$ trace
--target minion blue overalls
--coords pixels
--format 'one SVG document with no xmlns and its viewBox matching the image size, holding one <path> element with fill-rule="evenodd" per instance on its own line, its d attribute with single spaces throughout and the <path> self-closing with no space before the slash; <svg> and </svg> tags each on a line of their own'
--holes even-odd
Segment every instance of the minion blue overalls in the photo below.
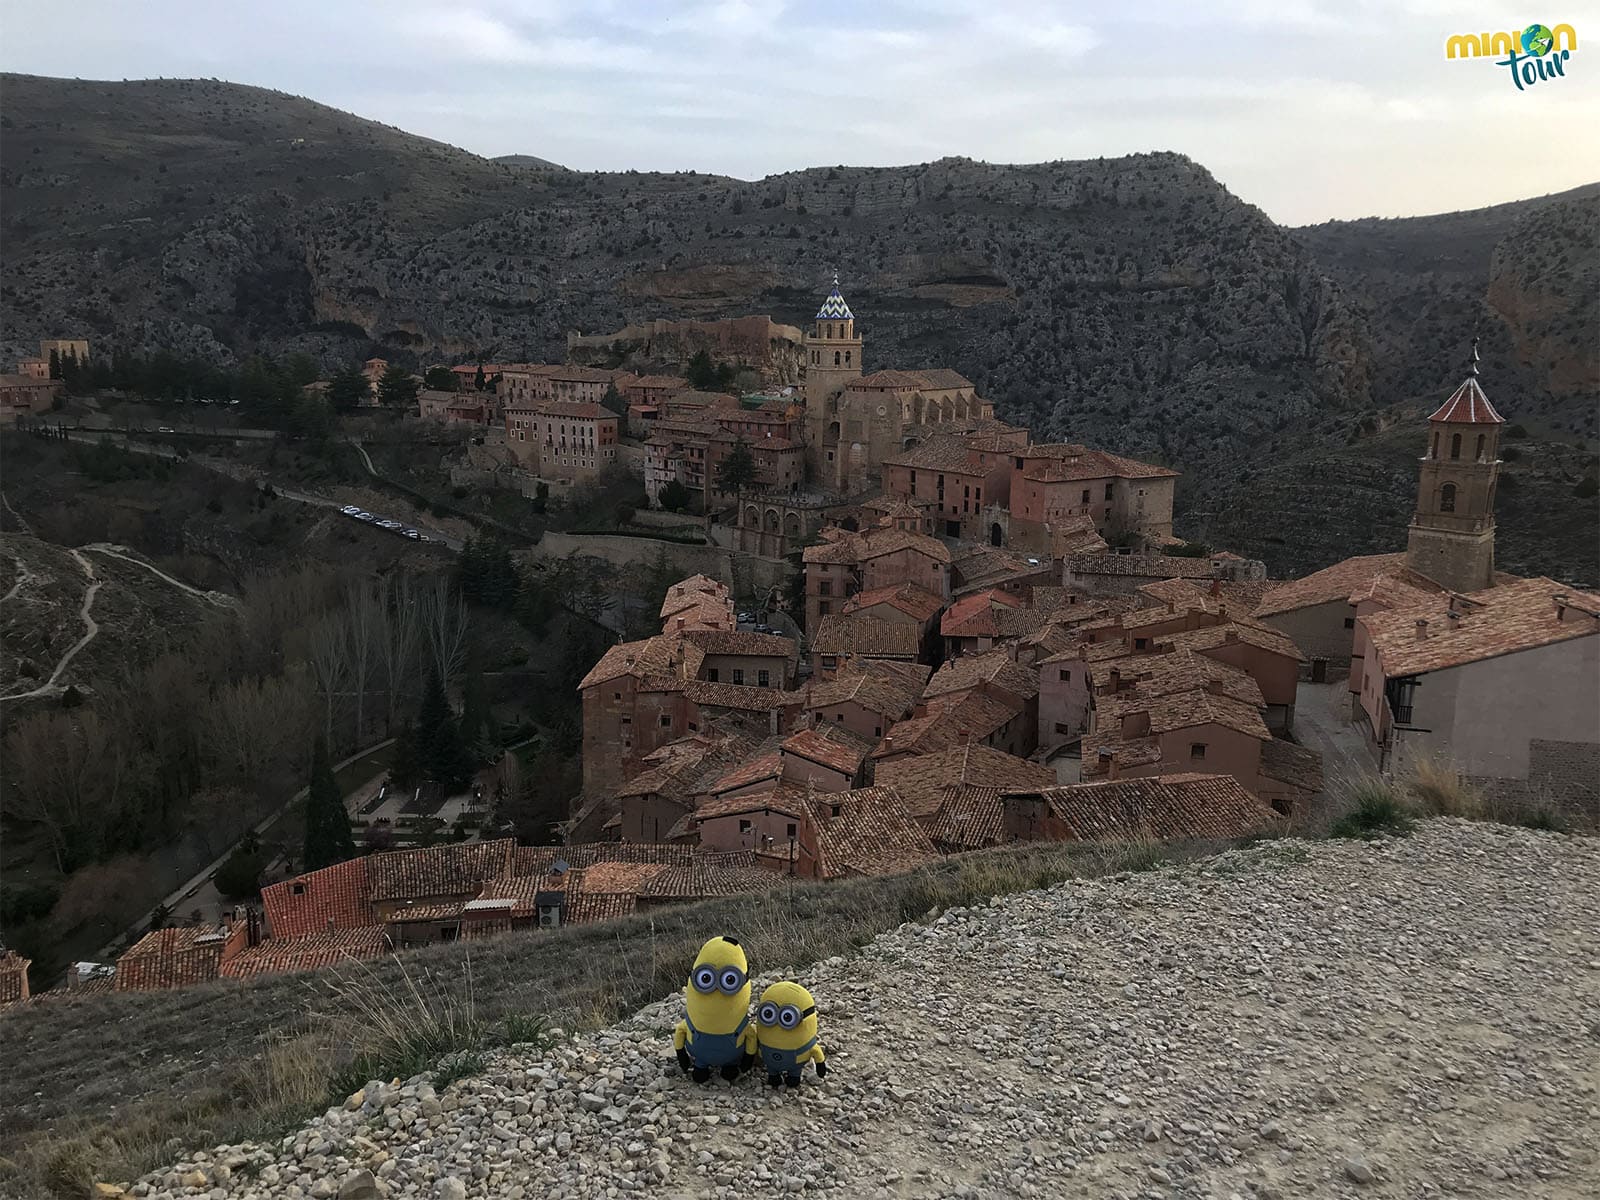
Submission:
<svg viewBox="0 0 1600 1200">
<path fill-rule="evenodd" d="M 794 1049 L 782 1049 L 768 1045 L 761 1045 L 760 1051 L 769 1079 L 774 1080 L 780 1075 L 798 1078 L 803 1069 L 802 1059 L 818 1044 L 818 1038 L 814 1037 L 803 1045 Z"/>
<path fill-rule="evenodd" d="M 686 1048 L 697 1067 L 717 1068 L 743 1064 L 742 1037 L 751 1020 L 747 1014 L 733 1032 L 722 1034 L 704 1033 L 696 1029 L 691 1018 L 685 1017 L 691 1036 Z"/>
</svg>

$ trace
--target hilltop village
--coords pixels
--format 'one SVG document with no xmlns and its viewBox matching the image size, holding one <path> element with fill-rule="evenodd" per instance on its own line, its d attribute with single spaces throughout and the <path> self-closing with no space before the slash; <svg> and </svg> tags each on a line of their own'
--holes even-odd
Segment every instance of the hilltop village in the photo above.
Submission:
<svg viewBox="0 0 1600 1200">
<path fill-rule="evenodd" d="M 699 323 L 698 378 L 596 366 L 508 363 L 431 368 L 425 378 L 454 386 L 414 388 L 417 421 L 467 428 L 466 464 L 516 480 L 526 495 L 564 492 L 621 469 L 640 477 L 653 511 L 696 525 L 719 562 L 748 567 L 740 593 L 732 570 L 689 570 L 667 590 L 653 635 L 611 644 L 581 679 L 582 773 L 557 845 L 528 846 L 508 837 L 371 853 L 265 886 L 261 906 L 210 924 L 152 930 L 112 965 L 79 964 L 68 990 L 140 990 L 323 966 L 418 944 L 603 920 L 665 904 L 765 889 L 786 878 L 823 881 L 903 871 L 955 854 L 1024 841 L 1231 839 L 1269 831 L 1323 803 L 1333 764 L 1391 775 L 1442 760 L 1490 795 L 1582 805 L 1600 768 L 1600 595 L 1496 571 L 1494 506 L 1504 419 L 1471 371 L 1417 428 L 1418 487 L 1403 550 L 1339 561 L 1300 579 L 1270 579 L 1264 564 L 1174 537 L 1175 470 L 1078 443 L 1042 443 L 1002 420 L 969 380 L 948 367 L 867 371 L 867 339 L 837 283 L 804 333 L 750 320 Z M 776 344 L 799 353 L 801 376 L 748 394 L 717 385 L 716 364 L 762 375 Z M 23 413 L 51 383 L 43 359 L 26 363 L 7 402 Z M 28 999 L 27 959 L 0 957 L 0 1003 Z M 375 386 L 395 369 L 376 359 L 365 370 Z"/>
</svg>

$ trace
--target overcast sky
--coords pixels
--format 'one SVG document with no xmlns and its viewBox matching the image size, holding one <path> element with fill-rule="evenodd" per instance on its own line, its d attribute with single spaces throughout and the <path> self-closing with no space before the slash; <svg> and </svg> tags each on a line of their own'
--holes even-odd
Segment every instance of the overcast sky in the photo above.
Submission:
<svg viewBox="0 0 1600 1200">
<path fill-rule="evenodd" d="M 174 0 L 0 0 L 0 62 L 7 70 L 87 78 L 212 77 L 286 90 L 486 155 L 529 153 L 581 169 L 696 169 L 748 178 L 815 165 L 898 165 L 951 155 L 1014 162 L 1172 150 L 1194 157 L 1240 196 L 1283 223 L 1467 209 L 1600 180 L 1600 0 L 1565 0 L 1549 10 L 1422 0 L 1135 0 L 1125 5 L 969 0 L 708 0 L 460 0 L 288 0 L 183 2 Z M 1581 40 L 1562 77 L 1520 92 L 1492 60 L 1445 60 L 1444 41 L 1452 33 L 1519 27 L 1533 21 L 1573 23 Z"/>
</svg>

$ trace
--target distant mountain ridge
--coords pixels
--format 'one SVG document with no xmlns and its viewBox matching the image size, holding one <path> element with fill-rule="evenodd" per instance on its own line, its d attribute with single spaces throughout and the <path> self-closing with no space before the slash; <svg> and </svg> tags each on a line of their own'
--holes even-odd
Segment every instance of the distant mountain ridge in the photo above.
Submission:
<svg viewBox="0 0 1600 1200">
<path fill-rule="evenodd" d="M 225 355 L 307 349 L 329 361 L 377 352 L 396 360 L 563 357 L 567 332 L 597 333 L 652 319 L 757 315 L 804 325 L 836 269 L 864 334 L 867 367 L 951 366 L 974 380 L 1005 416 L 1046 437 L 1073 437 L 1182 468 L 1180 532 L 1227 536 L 1282 570 L 1325 562 L 1392 534 L 1354 527 L 1333 546 L 1308 539 L 1275 509 L 1253 524 L 1229 521 L 1263 471 L 1376 434 L 1459 378 L 1473 331 L 1484 337 L 1484 385 L 1509 413 L 1537 415 L 1567 436 L 1594 428 L 1594 348 L 1571 343 L 1586 310 L 1578 297 L 1595 268 L 1555 254 L 1495 254 L 1505 237 L 1581 238 L 1594 227 L 1595 189 L 1448 217 L 1282 229 L 1177 153 L 1005 167 L 956 158 L 902 168 L 815 168 L 747 182 L 700 174 L 573 172 L 521 154 L 491 161 L 282 93 L 209 81 L 84 82 L 6 75 L 0 176 L 7 355 L 55 332 L 83 332 L 103 345 Z M 1431 267 L 1430 238 L 1468 242 L 1445 274 Z M 1530 561 L 1555 571 L 1557 548 L 1545 546 Z"/>
</svg>

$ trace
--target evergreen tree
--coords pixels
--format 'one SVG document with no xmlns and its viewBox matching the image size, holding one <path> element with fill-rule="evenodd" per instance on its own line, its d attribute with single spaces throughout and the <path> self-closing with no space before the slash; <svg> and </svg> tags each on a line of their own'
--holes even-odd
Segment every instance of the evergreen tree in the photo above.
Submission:
<svg viewBox="0 0 1600 1200">
<path fill-rule="evenodd" d="M 710 391 L 717 388 L 720 381 L 718 371 L 709 354 L 704 348 L 693 355 L 685 371 L 686 381 L 696 390 Z"/>
<path fill-rule="evenodd" d="M 460 728 L 437 671 L 430 673 L 428 686 L 424 693 L 417 721 L 417 739 L 419 759 L 425 776 L 440 784 L 450 793 L 463 791 L 470 782 L 474 764 L 464 745 Z"/>
<path fill-rule="evenodd" d="M 729 454 L 719 465 L 716 472 L 715 487 L 720 491 L 742 497 L 742 492 L 755 481 L 756 465 L 749 446 L 741 437 Z"/>
<path fill-rule="evenodd" d="M 328 398 L 336 410 L 349 410 L 357 407 L 367 399 L 370 393 L 370 386 L 366 376 L 356 367 L 345 367 L 336 372 L 330 377 L 327 392 Z"/>
<path fill-rule="evenodd" d="M 57 348 L 52 348 L 49 353 L 49 366 L 48 368 L 49 378 L 53 380 L 61 378 L 61 359 Z"/>
<path fill-rule="evenodd" d="M 320 734 L 316 740 L 307 799 L 304 850 L 304 870 L 311 871 L 356 857 L 356 848 L 349 817 L 334 773 L 325 739 Z"/>
<path fill-rule="evenodd" d="M 453 392 L 457 391 L 457 382 L 455 374 L 448 366 L 436 365 L 427 368 L 424 374 L 424 387 L 430 390 Z"/>
<path fill-rule="evenodd" d="M 484 370 L 481 362 L 479 362 L 476 368 L 473 386 L 475 391 L 481 392 L 485 389 L 486 383 Z"/>
<path fill-rule="evenodd" d="M 418 390 L 417 382 L 411 372 L 400 366 L 390 366 L 384 372 L 378 384 L 378 394 L 379 402 L 386 407 L 404 409 L 412 407 L 416 402 Z"/>
<path fill-rule="evenodd" d="M 658 492 L 658 502 L 664 510 L 683 513 L 690 505 L 692 497 L 687 487 L 680 480 L 672 479 Z"/>
<path fill-rule="evenodd" d="M 627 437 L 628 433 L 628 407 L 626 401 L 617 390 L 614 383 L 609 385 L 600 403 L 603 407 L 617 416 L 619 420 L 619 436 Z"/>
<path fill-rule="evenodd" d="M 408 722 L 401 727 L 395 736 L 393 757 L 388 775 L 390 784 L 400 789 L 412 789 L 417 783 L 422 775 L 416 728 L 414 724 Z"/>
</svg>

